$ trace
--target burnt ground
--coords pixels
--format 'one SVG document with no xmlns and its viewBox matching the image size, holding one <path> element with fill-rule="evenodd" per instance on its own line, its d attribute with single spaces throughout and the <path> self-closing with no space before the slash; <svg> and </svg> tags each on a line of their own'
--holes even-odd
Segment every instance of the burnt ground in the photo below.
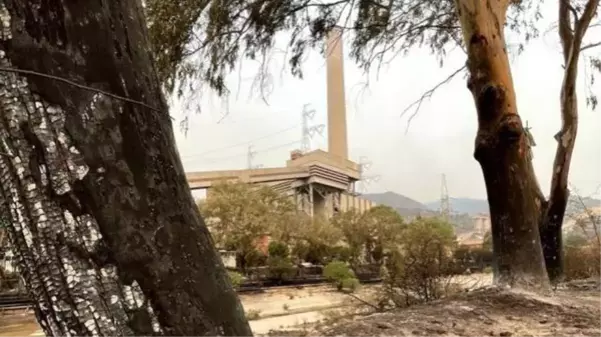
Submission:
<svg viewBox="0 0 601 337">
<path fill-rule="evenodd" d="M 362 317 L 348 318 L 294 331 L 278 331 L 276 335 L 347 336 L 601 336 L 601 317 L 599 280 L 582 282 L 565 285 L 549 295 L 544 296 L 524 291 L 490 287 L 459 294 L 431 303 L 384 313 L 377 313 Z"/>
</svg>

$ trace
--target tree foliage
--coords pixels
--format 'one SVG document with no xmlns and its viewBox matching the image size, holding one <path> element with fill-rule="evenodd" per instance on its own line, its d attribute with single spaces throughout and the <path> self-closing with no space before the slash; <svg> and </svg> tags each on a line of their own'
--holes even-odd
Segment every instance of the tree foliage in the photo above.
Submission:
<svg viewBox="0 0 601 337">
<path fill-rule="evenodd" d="M 454 1 L 450 0 L 432 1 L 408 0 L 392 1 L 370 0 L 333 0 L 329 1 L 311 0 L 203 0 L 199 1 L 149 0 L 146 7 L 150 23 L 149 30 L 157 61 L 159 74 L 170 90 L 197 82 L 207 83 L 220 94 L 228 93 L 224 77 L 236 68 L 237 62 L 244 59 L 257 60 L 264 64 L 271 58 L 270 53 L 277 49 L 276 37 L 285 35 L 288 43 L 284 53 L 293 75 L 302 77 L 302 61 L 310 49 L 323 49 L 324 37 L 335 25 L 353 33 L 350 40 L 350 55 L 362 69 L 368 71 L 415 47 L 427 47 L 438 56 L 441 63 L 449 50 L 463 44 Z M 516 1 L 507 23 L 508 28 L 521 33 L 526 41 L 538 34 L 534 24 L 538 18 L 538 1 Z"/>
<path fill-rule="evenodd" d="M 332 224 L 332 222 L 327 219 L 317 217 L 313 219 L 306 219 L 298 226 L 290 231 L 294 236 L 292 253 L 297 259 L 316 264 L 324 264 L 331 260 L 332 257 L 347 257 L 343 260 L 349 260 L 345 253 L 345 247 L 340 245 L 343 238 L 342 234 L 339 229 Z"/>
<path fill-rule="evenodd" d="M 453 254 L 456 244 L 456 240 L 452 225 L 439 218 L 417 218 L 404 229 L 400 240 L 387 258 L 382 272 L 384 295 L 396 306 L 404 306 L 412 304 L 416 301 L 427 301 L 439 298 L 443 295 L 442 279 L 452 272 L 453 264 Z"/>
<path fill-rule="evenodd" d="M 353 291 L 356 289 L 359 283 L 353 271 L 348 264 L 342 261 L 335 260 L 331 262 L 326 265 L 323 271 L 323 276 L 330 282 L 340 291 L 344 290 Z"/>
<path fill-rule="evenodd" d="M 402 217 L 391 207 L 379 205 L 362 214 L 353 209 L 336 214 L 331 220 L 334 226 L 339 229 L 343 236 L 349 251 L 350 256 L 350 261 L 355 264 L 366 262 L 371 263 L 381 263 L 386 250 L 391 246 L 396 245 L 401 235 L 404 225 Z"/>
<path fill-rule="evenodd" d="M 263 186 L 259 187 L 242 183 L 221 183 L 213 186 L 209 196 L 201 205 L 201 212 L 206 219 L 212 235 L 217 245 L 229 250 L 236 250 L 243 260 L 250 260 L 250 255 L 257 255 L 256 247 L 260 238 L 275 233 L 281 233 L 281 227 L 296 221 L 296 209 L 293 203 L 285 196 L 279 194 L 271 188 Z"/>
</svg>

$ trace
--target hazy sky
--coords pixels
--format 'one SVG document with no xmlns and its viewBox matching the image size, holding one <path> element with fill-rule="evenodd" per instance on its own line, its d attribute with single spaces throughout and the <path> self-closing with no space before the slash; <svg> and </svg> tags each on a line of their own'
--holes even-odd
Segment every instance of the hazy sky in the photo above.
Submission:
<svg viewBox="0 0 601 337">
<path fill-rule="evenodd" d="M 479 165 L 473 158 L 474 141 L 477 125 L 474 103 L 463 76 L 458 76 L 450 83 L 439 89 L 430 100 L 425 102 L 406 133 L 407 117 L 400 118 L 401 112 L 424 92 L 464 64 L 466 55 L 459 49 L 449 55 L 443 68 L 426 50 L 416 49 L 407 56 L 396 58 L 376 76 L 371 76 L 368 91 L 360 90 L 368 78 L 349 59 L 345 59 L 348 140 L 351 159 L 358 162 L 363 158 L 373 163 L 365 176 L 379 176 L 379 180 L 365 185 L 365 192 L 394 191 L 423 202 L 440 198 L 441 173 L 445 173 L 450 197 L 486 198 L 485 186 Z M 199 115 L 188 108 L 191 117 L 187 136 L 176 130 L 178 146 L 186 171 L 194 171 L 248 168 L 248 146 L 256 152 L 251 164 L 267 167 L 284 166 L 290 151 L 300 146 L 302 107 L 309 103 L 316 111 L 312 124 L 325 124 L 327 120 L 325 61 L 318 53 L 313 53 L 304 64 L 305 80 L 294 79 L 288 71 L 280 72 L 284 59 L 276 56 L 270 66 L 273 74 L 273 89 L 266 104 L 251 89 L 257 63 L 243 62 L 241 73 L 232 74 L 227 83 L 233 92 L 227 101 L 206 93 L 198 100 L 191 102 L 202 107 Z M 543 34 L 556 19 L 556 2 L 547 2 L 543 10 L 544 18 L 540 24 L 541 37 L 527 45 L 525 51 L 513 60 L 512 69 L 518 100 L 518 108 L 523 120 L 528 122 L 537 144 L 534 150 L 534 164 L 542 189 L 548 192 L 556 143 L 553 137 L 560 128 L 559 92 L 563 74 L 559 43 L 556 30 Z M 584 68 L 582 59 L 578 87 L 580 115 L 579 133 L 573 158 L 570 181 L 584 194 L 591 194 L 601 182 L 601 110 L 593 111 L 586 106 L 584 98 L 585 84 Z M 312 149 L 327 149 L 327 128 L 323 136 L 317 135 L 312 138 Z M 171 108 L 174 117 L 180 121 L 187 108 L 177 101 Z M 601 27 L 588 31 L 587 41 L 601 41 Z M 588 51 L 588 56 L 601 53 L 599 47 Z M 601 94 L 601 86 L 597 84 L 592 88 Z"/>
</svg>

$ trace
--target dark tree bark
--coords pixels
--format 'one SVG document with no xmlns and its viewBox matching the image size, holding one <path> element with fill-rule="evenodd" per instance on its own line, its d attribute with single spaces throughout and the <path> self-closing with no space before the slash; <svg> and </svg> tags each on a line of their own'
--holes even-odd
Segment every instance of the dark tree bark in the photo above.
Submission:
<svg viewBox="0 0 601 337">
<path fill-rule="evenodd" d="M 553 167 L 550 196 L 543 215 L 540 227 L 540 233 L 547 271 L 551 282 L 555 283 L 561 280 L 563 275 L 562 236 L 562 226 L 569 196 L 568 181 L 571 159 L 577 134 L 578 124 L 578 112 L 576 88 L 576 83 L 579 57 L 583 38 L 590 23 L 598 8 L 599 0 L 588 0 L 581 17 L 572 19 L 576 14 L 570 0 L 559 0 L 559 34 L 563 52 L 564 66 L 564 76 L 561 89 L 560 101 L 562 125 L 561 129 L 556 136 L 557 146 Z"/>
<path fill-rule="evenodd" d="M 468 68 L 470 75 L 468 86 L 473 95 L 478 115 L 478 131 L 476 139 L 474 156 L 481 166 L 485 180 L 491 216 L 493 249 L 495 258 L 495 278 L 498 283 L 531 288 L 548 288 L 548 283 L 538 229 L 542 207 L 538 186 L 529 157 L 530 149 L 527 136 L 517 111 L 515 95 L 503 31 L 509 0 L 455 0 L 468 55 Z"/>
<path fill-rule="evenodd" d="M 140 1 L 0 0 L 1 35 L 0 40 L 0 215 L 9 222 L 8 231 L 21 273 L 36 304 L 36 314 L 47 335 L 251 335 L 249 325 L 204 223 L 193 201 L 175 144 L 171 122 L 152 63 Z M 19 69 L 65 78 L 70 82 L 10 69 Z M 105 93 L 87 90 L 73 83 L 98 89 Z M 126 97 L 130 101 L 114 98 L 111 94 Z"/>
</svg>

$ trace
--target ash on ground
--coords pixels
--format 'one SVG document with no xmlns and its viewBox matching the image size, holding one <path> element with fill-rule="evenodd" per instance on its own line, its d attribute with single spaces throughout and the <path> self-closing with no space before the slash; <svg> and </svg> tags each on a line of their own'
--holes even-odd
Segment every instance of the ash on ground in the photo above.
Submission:
<svg viewBox="0 0 601 337">
<path fill-rule="evenodd" d="M 519 290 L 489 287 L 455 295 L 438 301 L 383 313 L 376 313 L 362 317 L 342 318 L 334 322 L 328 322 L 287 331 L 273 331 L 268 335 L 289 336 L 601 336 L 601 300 L 599 280 L 566 283 L 547 296 Z"/>
</svg>

